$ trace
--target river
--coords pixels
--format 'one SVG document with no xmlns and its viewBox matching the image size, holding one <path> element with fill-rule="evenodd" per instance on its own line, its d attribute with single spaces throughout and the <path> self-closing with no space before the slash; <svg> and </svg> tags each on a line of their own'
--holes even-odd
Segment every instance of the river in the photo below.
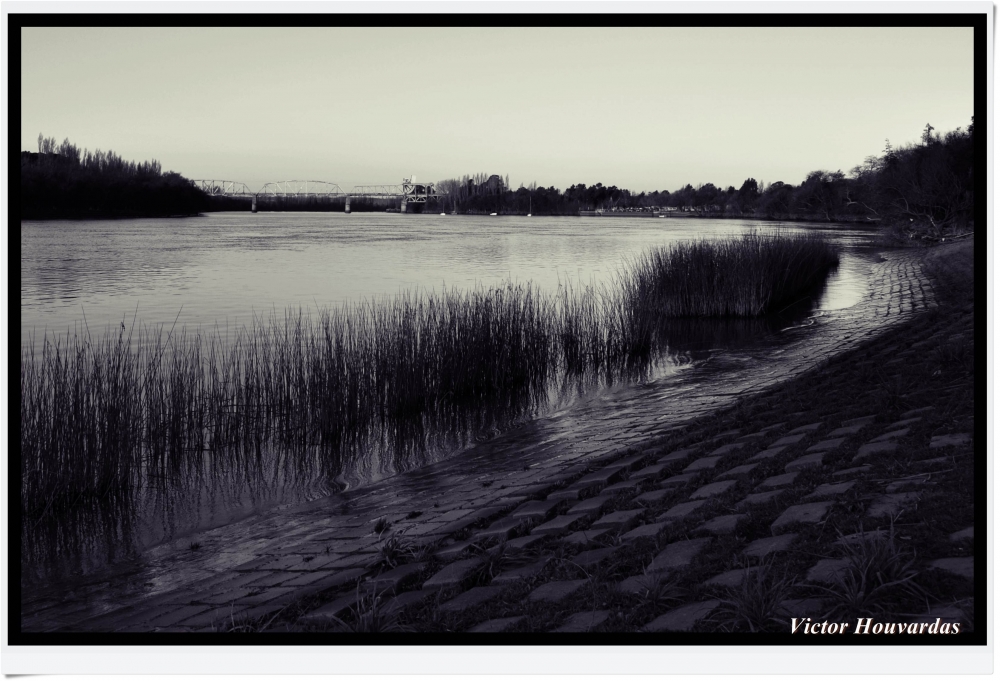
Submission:
<svg viewBox="0 0 1000 681">
<path fill-rule="evenodd" d="M 363 213 L 228 213 L 191 218 L 21 223 L 21 344 L 87 327 L 95 336 L 126 323 L 194 329 L 232 328 L 249 323 L 254 316 L 290 308 L 319 309 L 405 291 L 488 286 L 510 279 L 554 292 L 563 283 L 602 283 L 647 248 L 694 239 L 724 237 L 752 230 L 819 231 L 838 246 L 842 260 L 818 298 L 792 320 L 754 330 L 700 327 L 682 341 L 682 351 L 659 376 L 672 373 L 668 392 L 686 396 L 708 381 L 725 383 L 725 373 L 747 357 L 745 350 L 752 347 L 754 355 L 782 347 L 814 322 L 858 303 L 868 292 L 868 273 L 878 256 L 871 244 L 872 232 L 853 226 L 700 219 L 453 216 Z M 215 481 L 184 490 L 182 497 L 152 497 L 139 508 L 110 520 L 83 515 L 37 526 L 22 540 L 23 579 L 56 579 L 54 572 L 84 574 L 168 540 L 251 516 L 279 505 L 335 494 L 337 487 L 325 479 L 283 480 L 263 487 L 222 490 Z M 630 390 L 627 384 L 555 399 L 529 417 L 572 424 L 572 404 L 603 399 L 600 392 Z M 457 444 L 452 451 L 436 451 L 431 459 L 452 456 L 464 448 Z M 100 528 L 92 534 L 78 531 L 81 527 Z M 794 326 L 799 332 L 784 335 L 783 329 Z"/>
</svg>

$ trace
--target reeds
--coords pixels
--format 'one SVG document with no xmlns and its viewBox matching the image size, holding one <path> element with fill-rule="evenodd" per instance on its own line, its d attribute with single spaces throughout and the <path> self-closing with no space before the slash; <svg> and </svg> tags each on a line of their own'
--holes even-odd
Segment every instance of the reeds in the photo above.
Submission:
<svg viewBox="0 0 1000 681">
<path fill-rule="evenodd" d="M 21 353 L 21 509 L 29 517 L 99 499 L 131 500 L 138 490 L 175 488 L 220 476 L 248 483 L 280 479 L 283 485 L 351 472 L 360 477 L 420 464 L 431 442 L 455 443 L 462 435 L 495 430 L 538 409 L 556 387 L 585 375 L 608 382 L 642 373 L 667 350 L 669 319 L 676 316 L 763 315 L 818 283 L 837 258 L 831 247 L 816 239 L 753 235 L 719 242 L 689 244 L 650 252 L 608 284 L 545 294 L 529 284 L 398 295 L 308 314 L 300 310 L 258 318 L 241 329 L 198 331 L 122 327 L 95 340 L 87 331 L 27 343 Z"/>
<path fill-rule="evenodd" d="M 729 239 L 682 243 L 651 250 L 640 257 L 622 278 L 631 304 L 625 307 L 630 310 L 652 309 L 668 317 L 754 317 L 777 312 L 795 303 L 824 282 L 828 272 L 840 262 L 836 249 L 822 237 L 799 236 L 789 237 L 776 232 L 766 233 L 754 231 Z"/>
</svg>

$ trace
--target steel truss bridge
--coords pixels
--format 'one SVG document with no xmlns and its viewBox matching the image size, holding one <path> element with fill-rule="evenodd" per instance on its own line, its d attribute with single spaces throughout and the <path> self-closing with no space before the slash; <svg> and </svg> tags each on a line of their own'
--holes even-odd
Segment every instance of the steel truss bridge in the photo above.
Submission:
<svg viewBox="0 0 1000 681">
<path fill-rule="evenodd" d="M 324 181 L 310 180 L 290 180 L 266 183 L 258 192 L 251 191 L 245 183 L 228 180 L 192 180 L 198 188 L 212 196 L 250 199 L 255 207 L 258 199 L 271 198 L 305 198 L 309 197 L 338 199 L 343 198 L 348 212 L 351 198 L 391 200 L 400 200 L 402 210 L 406 204 L 425 203 L 427 199 L 439 196 L 435 191 L 433 183 L 416 183 L 414 178 L 408 178 L 399 184 L 369 185 L 354 186 L 350 191 L 345 191 L 337 184 Z"/>
</svg>

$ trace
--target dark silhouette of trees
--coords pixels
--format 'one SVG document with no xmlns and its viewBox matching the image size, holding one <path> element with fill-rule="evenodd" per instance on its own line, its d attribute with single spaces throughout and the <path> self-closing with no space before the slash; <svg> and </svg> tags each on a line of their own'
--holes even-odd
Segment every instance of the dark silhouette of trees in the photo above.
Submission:
<svg viewBox="0 0 1000 681">
<path fill-rule="evenodd" d="M 113 152 L 81 150 L 67 139 L 57 146 L 55 139 L 38 135 L 38 153 L 22 151 L 20 168 L 21 184 L 20 219 L 91 218 L 192 215 L 208 208 L 208 197 L 189 180 L 174 172 L 163 172 L 158 161 L 134 162 L 126 161 Z"/>
</svg>

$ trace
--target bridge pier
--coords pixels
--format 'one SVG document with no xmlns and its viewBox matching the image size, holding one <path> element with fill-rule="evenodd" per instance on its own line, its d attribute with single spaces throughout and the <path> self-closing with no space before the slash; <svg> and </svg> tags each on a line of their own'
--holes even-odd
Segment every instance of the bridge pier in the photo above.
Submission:
<svg viewBox="0 0 1000 681">
<path fill-rule="evenodd" d="M 256 214 L 257 210 L 257 197 L 253 196 L 251 200 L 251 212 Z"/>
<path fill-rule="evenodd" d="M 406 213 L 408 204 L 407 200 L 405 197 L 401 199 L 400 212 L 401 213 Z"/>
<path fill-rule="evenodd" d="M 351 210 L 350 203 L 351 199 L 350 195 L 346 195 L 345 200 L 345 211 L 343 211 L 347 214 L 351 214 Z"/>
</svg>

